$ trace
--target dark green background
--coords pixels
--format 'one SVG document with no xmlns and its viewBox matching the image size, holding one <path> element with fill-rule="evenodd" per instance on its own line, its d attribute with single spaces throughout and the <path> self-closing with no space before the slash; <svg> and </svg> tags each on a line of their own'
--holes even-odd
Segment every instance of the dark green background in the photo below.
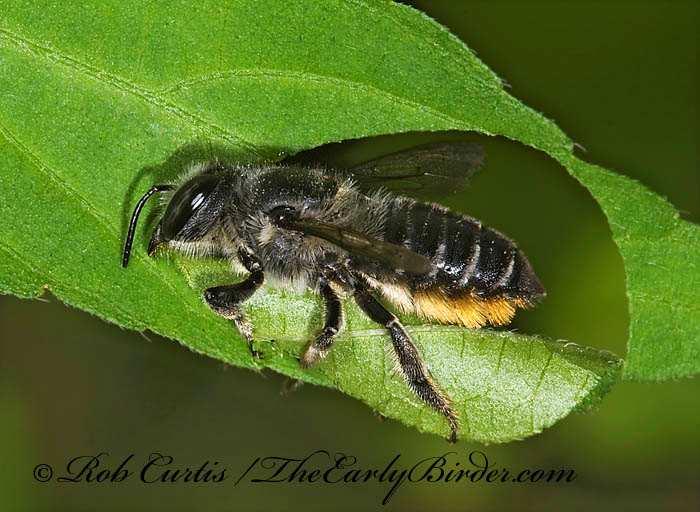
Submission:
<svg viewBox="0 0 700 512">
<path fill-rule="evenodd" d="M 288 396 L 279 395 L 285 379 L 273 374 L 256 375 L 194 354 L 166 339 L 126 332 L 79 311 L 68 309 L 48 295 L 45 302 L 0 297 L 0 496 L 16 510 L 327 510 L 379 509 L 385 484 L 333 486 L 232 484 L 232 479 L 258 455 L 300 457 L 318 448 L 354 454 L 365 468 L 381 466 L 399 452 L 406 464 L 453 449 L 462 454 L 479 447 L 494 466 L 518 469 L 573 467 L 579 476 L 574 484 L 405 484 L 387 508 L 398 510 L 537 510 L 584 509 L 691 510 L 700 507 L 699 381 L 693 380 L 655 384 L 625 383 L 617 386 L 593 413 L 572 415 L 539 436 L 521 442 L 486 447 L 462 442 L 451 448 L 440 438 L 420 434 L 393 421 L 380 422 L 365 405 L 330 390 L 305 386 Z M 698 8 L 689 2 L 439 2 L 415 2 L 416 6 L 450 28 L 511 86 L 513 95 L 557 121 L 568 134 L 587 148 L 587 159 L 637 179 L 668 199 L 690 220 L 700 221 L 700 177 L 698 171 L 697 44 Z M 540 308 L 520 315 L 515 326 L 521 330 L 625 353 L 627 318 L 622 263 L 611 240 L 606 221 L 589 194 L 553 162 L 531 150 L 503 140 L 469 136 L 485 144 L 489 161 L 466 192 L 439 200 L 451 207 L 475 216 L 513 237 L 529 256 L 550 294 Z M 153 450 L 171 454 L 181 466 L 196 466 L 207 459 L 229 468 L 229 481 L 220 485 L 40 484 L 31 479 L 32 468 L 42 461 L 59 469 L 71 456 L 109 451 L 113 461 L 132 453 L 143 459 Z M 338 164 L 426 140 L 464 137 L 458 134 L 390 136 L 337 149 Z"/>
</svg>

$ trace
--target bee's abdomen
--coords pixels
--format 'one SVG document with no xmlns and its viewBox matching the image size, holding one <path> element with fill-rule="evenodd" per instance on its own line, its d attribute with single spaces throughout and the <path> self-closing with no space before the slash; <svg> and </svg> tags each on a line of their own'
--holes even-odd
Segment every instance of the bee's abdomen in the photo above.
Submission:
<svg viewBox="0 0 700 512">
<path fill-rule="evenodd" d="M 458 296 L 468 292 L 479 299 L 500 298 L 517 299 L 530 304 L 544 295 L 544 290 L 527 259 L 512 241 L 496 231 L 482 226 L 477 220 L 454 213 L 440 206 L 420 203 L 397 197 L 388 213 L 384 227 L 386 241 L 400 244 L 430 258 L 434 268 L 430 275 L 419 278 L 413 283 L 418 290 L 436 288 L 449 295 Z"/>
</svg>

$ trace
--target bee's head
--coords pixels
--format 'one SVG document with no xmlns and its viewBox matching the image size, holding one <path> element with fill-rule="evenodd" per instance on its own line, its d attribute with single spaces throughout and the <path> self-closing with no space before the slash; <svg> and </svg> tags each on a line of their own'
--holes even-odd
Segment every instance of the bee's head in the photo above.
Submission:
<svg viewBox="0 0 700 512">
<path fill-rule="evenodd" d="M 207 236 L 218 220 L 222 209 L 223 203 L 220 184 L 222 180 L 219 174 L 205 170 L 187 179 L 178 187 L 171 185 L 157 185 L 151 188 L 141 199 L 134 210 L 131 220 L 124 249 L 122 264 L 126 268 L 130 253 L 138 217 L 146 201 L 155 193 L 174 190 L 168 202 L 163 215 L 156 227 L 148 245 L 148 254 L 152 256 L 161 245 L 168 244 L 181 248 L 190 244 L 195 244 Z"/>
</svg>

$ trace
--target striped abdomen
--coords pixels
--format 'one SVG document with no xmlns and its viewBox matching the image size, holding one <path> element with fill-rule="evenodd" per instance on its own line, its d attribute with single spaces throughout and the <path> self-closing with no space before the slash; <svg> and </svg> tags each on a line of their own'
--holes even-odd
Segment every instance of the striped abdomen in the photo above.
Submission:
<svg viewBox="0 0 700 512">
<path fill-rule="evenodd" d="M 404 309 L 446 323 L 461 324 L 470 327 L 479 327 L 486 324 L 501 325 L 510 322 L 517 307 L 528 307 L 544 296 L 544 290 L 527 259 L 514 243 L 497 231 L 484 227 L 477 220 L 454 213 L 440 206 L 420 203 L 404 198 L 395 198 L 392 203 L 384 222 L 384 240 L 402 245 L 429 258 L 434 266 L 430 275 L 415 277 L 407 276 L 397 284 L 404 296 L 399 298 L 397 289 L 383 289 L 384 294 Z"/>
</svg>

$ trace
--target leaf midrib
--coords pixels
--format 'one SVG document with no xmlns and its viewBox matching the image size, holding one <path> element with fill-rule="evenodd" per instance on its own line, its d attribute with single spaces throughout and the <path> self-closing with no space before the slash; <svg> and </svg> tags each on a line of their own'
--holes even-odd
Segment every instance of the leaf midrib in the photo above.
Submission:
<svg viewBox="0 0 700 512">
<path fill-rule="evenodd" d="M 209 135 L 219 138 L 224 134 L 227 140 L 257 156 L 262 157 L 252 142 L 196 115 L 172 100 L 166 95 L 186 86 L 231 77 L 242 76 L 304 80 L 311 82 L 320 82 L 335 86 L 341 86 L 351 90 L 359 88 L 397 104 L 409 107 L 419 114 L 427 113 L 442 121 L 451 123 L 464 130 L 473 128 L 463 120 L 456 118 L 434 106 L 419 102 L 375 86 L 371 84 L 355 81 L 342 77 L 312 73 L 305 71 L 293 71 L 271 68 L 233 68 L 195 77 L 191 77 L 163 87 L 154 91 L 126 79 L 119 75 L 102 69 L 92 64 L 84 62 L 57 49 L 39 43 L 6 28 L 0 26 L 0 39 L 5 39 L 17 48 L 25 47 L 32 53 L 40 56 L 53 63 L 69 68 L 97 81 L 105 86 L 126 92 L 150 104 L 175 114 L 195 128 L 199 128 L 203 125 L 221 133 Z"/>
<path fill-rule="evenodd" d="M 254 144 L 211 122 L 200 117 L 177 104 L 154 92 L 118 75 L 104 70 L 94 65 L 83 62 L 57 49 L 40 44 L 24 36 L 18 34 L 4 27 L 0 27 L 0 38 L 10 42 L 16 48 L 24 47 L 33 54 L 40 56 L 50 62 L 69 68 L 106 86 L 129 94 L 178 117 L 200 132 L 203 126 L 211 131 L 207 134 L 242 148 L 259 157 L 261 157 Z"/>
</svg>

